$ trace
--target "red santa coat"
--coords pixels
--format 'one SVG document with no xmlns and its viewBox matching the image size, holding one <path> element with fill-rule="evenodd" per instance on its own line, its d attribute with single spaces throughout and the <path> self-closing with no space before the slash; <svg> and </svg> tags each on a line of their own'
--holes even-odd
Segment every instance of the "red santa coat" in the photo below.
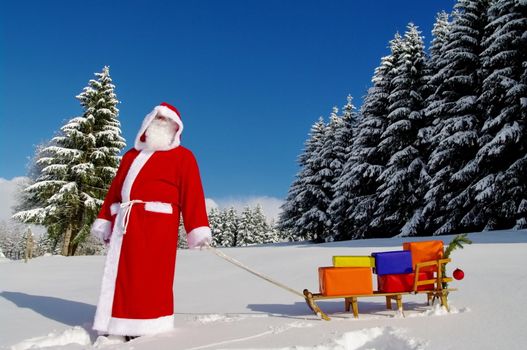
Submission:
<svg viewBox="0 0 527 350">
<path fill-rule="evenodd" d="M 99 300 L 95 316 L 93 328 L 101 333 L 124 335 L 141 335 L 159 333 L 173 328 L 173 286 L 180 214 L 182 214 L 189 247 L 193 247 L 197 242 L 210 235 L 203 191 L 197 162 L 191 151 L 179 145 L 163 151 L 146 151 L 140 137 L 152 119 L 150 113 L 145 119 L 134 149 L 129 150 L 123 157 L 119 168 L 109 190 L 97 219 L 92 227 L 92 233 L 110 242 L 105 264 Z M 178 139 L 181 132 L 181 124 Z"/>
</svg>

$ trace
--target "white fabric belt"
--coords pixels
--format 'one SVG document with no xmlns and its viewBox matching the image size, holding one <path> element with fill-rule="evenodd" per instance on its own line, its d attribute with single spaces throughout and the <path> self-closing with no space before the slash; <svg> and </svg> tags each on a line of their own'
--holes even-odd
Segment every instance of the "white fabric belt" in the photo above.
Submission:
<svg viewBox="0 0 527 350">
<path fill-rule="evenodd" d="M 130 201 L 119 203 L 114 203 L 112 206 L 112 211 L 116 211 L 117 213 L 116 221 L 120 228 L 122 235 L 126 234 L 127 229 L 130 218 L 131 212 L 134 205 L 139 204 L 145 204 L 145 210 L 169 214 L 172 214 L 172 203 L 157 202 L 138 200 L 130 200 Z"/>
</svg>

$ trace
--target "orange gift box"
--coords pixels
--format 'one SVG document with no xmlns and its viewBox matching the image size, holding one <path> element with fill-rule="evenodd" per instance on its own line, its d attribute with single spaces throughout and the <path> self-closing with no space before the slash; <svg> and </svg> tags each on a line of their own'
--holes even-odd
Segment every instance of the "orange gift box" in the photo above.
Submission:
<svg viewBox="0 0 527 350">
<path fill-rule="evenodd" d="M 354 294 L 373 294 L 372 273 L 372 269 L 369 267 L 319 267 L 319 277 L 320 293 L 325 296 L 349 295 Z"/>
<path fill-rule="evenodd" d="M 403 243 L 403 250 L 410 250 L 412 255 L 412 261 L 414 272 L 415 270 L 417 262 L 418 263 L 437 260 L 442 258 L 444 253 L 443 248 L 443 242 L 439 240 L 432 240 L 434 241 L 411 242 L 407 242 Z M 429 267 L 420 268 L 420 272 L 431 271 L 437 271 L 437 266 L 429 266 Z"/>
</svg>

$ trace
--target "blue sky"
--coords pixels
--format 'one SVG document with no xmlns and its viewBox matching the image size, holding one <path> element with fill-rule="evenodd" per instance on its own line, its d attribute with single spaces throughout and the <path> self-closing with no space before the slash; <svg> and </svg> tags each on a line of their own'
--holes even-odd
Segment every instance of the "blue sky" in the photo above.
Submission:
<svg viewBox="0 0 527 350">
<path fill-rule="evenodd" d="M 396 31 L 403 33 L 408 22 L 414 22 L 422 30 L 428 47 L 436 12 L 442 10 L 451 11 L 454 1 L 299 1 L 275 0 L 253 1 L 12 1 L 2 2 L 0 14 L 1 37 L 0 58 L 0 178 L 9 179 L 26 174 L 26 165 L 36 145 L 52 137 L 66 120 L 83 112 L 75 97 L 104 65 L 108 65 L 116 87 L 123 133 L 130 148 L 143 118 L 155 105 L 163 101 L 173 104 L 180 110 L 185 126 L 183 145 L 194 151 L 199 163 L 206 195 L 213 198 L 264 196 L 284 198 L 298 169 L 296 161 L 311 126 L 320 116 L 328 116 L 333 105 L 344 106 L 348 93 L 353 96 L 358 107 L 370 84 L 371 77 L 382 56 L 388 53 L 387 44 Z"/>
</svg>

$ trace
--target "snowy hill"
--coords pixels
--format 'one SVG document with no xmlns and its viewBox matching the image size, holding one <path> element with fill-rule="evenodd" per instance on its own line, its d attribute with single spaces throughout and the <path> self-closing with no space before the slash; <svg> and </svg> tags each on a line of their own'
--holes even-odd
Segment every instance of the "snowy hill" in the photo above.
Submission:
<svg viewBox="0 0 527 350">
<path fill-rule="evenodd" d="M 453 261 L 448 272 L 458 267 L 465 271 L 465 279 L 452 283 L 460 290 L 450 295 L 451 314 L 437 307 L 426 307 L 424 295 L 404 297 L 405 316 L 385 309 L 384 298 L 359 299 L 360 319 L 354 319 L 350 313 L 343 313 L 343 300 L 319 302 L 320 307 L 333 317 L 332 321 L 322 321 L 312 314 L 302 299 L 253 276 L 207 251 L 179 251 L 176 269 L 175 294 L 176 330 L 169 333 L 142 337 L 125 344 L 104 344 L 91 329 L 105 256 L 41 257 L 28 262 L 14 261 L 0 264 L 0 348 L 24 349 L 32 345 L 71 349 L 98 348 L 113 349 L 383 349 L 516 349 L 527 343 L 527 304 L 523 299 L 527 289 L 527 272 L 525 265 L 527 246 L 527 231 L 499 231 L 471 234 L 474 244 L 452 254 Z M 300 291 L 306 288 L 318 292 L 317 266 L 330 266 L 332 255 L 358 255 L 401 248 L 402 238 L 337 242 L 325 244 L 294 244 L 222 249 L 225 253 L 261 272 Z M 453 236 L 441 236 L 447 245 Z"/>
</svg>

